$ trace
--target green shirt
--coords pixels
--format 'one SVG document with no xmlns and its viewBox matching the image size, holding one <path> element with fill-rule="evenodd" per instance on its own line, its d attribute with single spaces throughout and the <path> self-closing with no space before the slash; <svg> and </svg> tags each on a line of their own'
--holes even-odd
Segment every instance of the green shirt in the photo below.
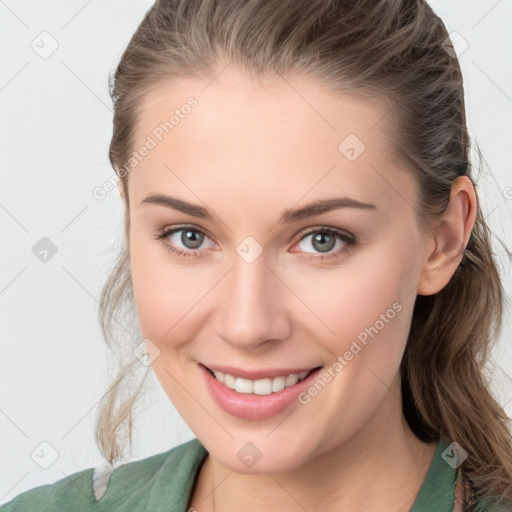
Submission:
<svg viewBox="0 0 512 512">
<path fill-rule="evenodd" d="M 208 453 L 197 437 L 166 452 L 119 466 L 112 472 L 103 496 L 97 501 L 93 489 L 93 468 L 75 473 L 52 484 L 43 485 L 24 492 L 0 507 L 0 512 L 61 512 L 65 511 L 82 512 L 98 512 L 105 511 L 128 512 L 142 511 L 153 512 L 186 512 L 192 490 L 201 464 Z M 410 512 L 452 512 L 456 479 L 456 471 L 442 457 L 442 453 L 448 446 L 442 439 L 438 444 L 426 477 Z M 506 512 L 504 508 L 484 507 L 480 505 L 476 512 Z"/>
</svg>

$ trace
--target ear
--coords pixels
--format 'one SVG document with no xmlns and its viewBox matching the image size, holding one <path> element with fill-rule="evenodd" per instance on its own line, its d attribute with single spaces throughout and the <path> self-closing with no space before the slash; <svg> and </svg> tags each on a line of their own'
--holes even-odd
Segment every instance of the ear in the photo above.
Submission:
<svg viewBox="0 0 512 512">
<path fill-rule="evenodd" d="M 130 223 L 130 219 L 129 206 L 127 203 L 127 190 L 126 192 L 122 179 L 117 182 L 118 188 L 122 201 L 124 212 L 124 229 L 127 240 L 129 240 Z M 128 244 L 128 252 L 129 250 L 129 242 Z"/>
<path fill-rule="evenodd" d="M 417 293 L 421 295 L 431 295 L 436 293 L 446 286 L 462 260 L 476 218 L 477 206 L 477 199 L 473 184 L 467 176 L 461 176 L 456 179 L 452 185 L 448 204 L 440 219 L 431 231 L 432 237 L 430 243 L 426 244 L 426 250 L 425 259 Z"/>
<path fill-rule="evenodd" d="M 121 197 L 124 203 L 125 201 L 124 192 L 124 188 L 122 180 L 120 179 L 117 184 L 118 185 L 118 189 Z"/>
</svg>

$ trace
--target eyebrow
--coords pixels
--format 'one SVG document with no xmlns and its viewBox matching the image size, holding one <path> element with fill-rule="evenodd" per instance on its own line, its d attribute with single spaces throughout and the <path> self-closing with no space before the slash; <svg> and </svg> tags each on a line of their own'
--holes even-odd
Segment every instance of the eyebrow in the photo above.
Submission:
<svg viewBox="0 0 512 512">
<path fill-rule="evenodd" d="M 303 219 L 315 216 L 333 210 L 341 208 L 354 208 L 366 210 L 377 210 L 375 205 L 361 202 L 357 200 L 347 197 L 345 197 L 319 200 L 299 208 L 286 210 L 280 215 L 279 223 L 291 223 Z M 208 209 L 204 207 L 190 203 L 181 199 L 161 194 L 149 194 L 140 204 L 155 204 L 167 207 L 198 218 L 213 221 L 214 217 Z"/>
</svg>

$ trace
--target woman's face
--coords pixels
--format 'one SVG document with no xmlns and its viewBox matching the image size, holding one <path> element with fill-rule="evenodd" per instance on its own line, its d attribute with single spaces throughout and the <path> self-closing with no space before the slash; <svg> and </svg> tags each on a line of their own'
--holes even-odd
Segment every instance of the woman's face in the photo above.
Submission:
<svg viewBox="0 0 512 512">
<path fill-rule="evenodd" d="M 384 107 L 328 93 L 316 83 L 303 77 L 276 78 L 257 82 L 230 67 L 209 84 L 189 79 L 152 92 L 144 103 L 136 132 L 134 148 L 143 157 L 128 175 L 130 228 L 129 245 L 133 284 L 140 325 L 156 376 L 178 411 L 214 459 L 239 472 L 289 471 L 347 442 L 378 442 L 393 422 L 401 420 L 399 367 L 406 342 L 415 296 L 422 279 L 427 237 L 417 222 L 417 190 L 412 175 L 393 156 L 386 138 L 391 126 Z M 204 367 L 223 370 L 235 378 L 254 377 L 251 381 L 226 378 L 235 391 L 214 379 Z M 323 367 L 295 385 L 270 393 L 295 380 L 278 378 Z"/>
</svg>

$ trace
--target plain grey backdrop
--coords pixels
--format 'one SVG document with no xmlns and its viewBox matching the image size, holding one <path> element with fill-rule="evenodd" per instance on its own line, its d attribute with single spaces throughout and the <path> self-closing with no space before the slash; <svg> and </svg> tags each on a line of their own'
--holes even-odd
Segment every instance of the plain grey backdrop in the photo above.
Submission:
<svg viewBox="0 0 512 512">
<path fill-rule="evenodd" d="M 107 79 L 152 0 L 76 0 L 30 1 L 0 0 L 1 67 L 0 84 L 1 125 L 0 186 L 1 257 L 0 265 L 1 351 L 0 454 L 0 502 L 8 501 L 24 490 L 57 480 L 82 469 L 98 466 L 103 462 L 92 435 L 97 404 L 110 383 L 109 364 L 97 322 L 97 298 L 122 236 L 122 205 L 116 189 L 100 201 L 93 196 L 93 190 L 114 176 L 108 160 L 108 146 L 112 128 L 112 105 L 108 94 Z M 464 75 L 468 121 L 472 137 L 479 142 L 489 167 L 478 179 L 478 189 L 486 216 L 496 236 L 511 246 L 512 198 L 511 148 L 512 132 L 512 2 L 508 0 L 438 0 L 430 2 L 452 33 Z M 137 432 L 130 461 L 163 451 L 194 437 L 152 375 L 150 392 L 137 422 Z M 512 382 L 511 309 L 507 305 L 504 330 L 490 366 L 493 390 L 508 414 L 512 416 Z M 509 298 L 511 287 L 510 263 L 501 247 L 495 246 Z"/>
</svg>

